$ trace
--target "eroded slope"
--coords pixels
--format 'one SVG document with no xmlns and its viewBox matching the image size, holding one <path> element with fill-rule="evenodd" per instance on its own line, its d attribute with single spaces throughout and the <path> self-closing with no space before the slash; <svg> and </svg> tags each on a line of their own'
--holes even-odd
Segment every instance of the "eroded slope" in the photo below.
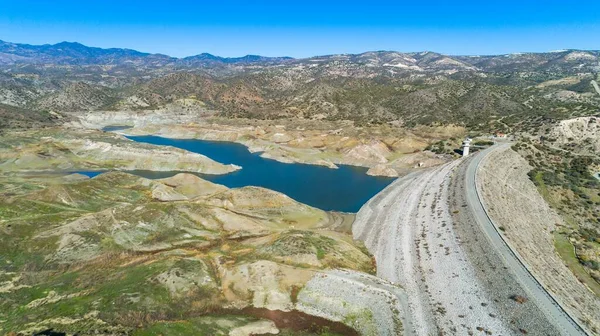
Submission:
<svg viewBox="0 0 600 336">
<path fill-rule="evenodd" d="M 367 328 L 366 335 L 384 334 L 393 335 L 401 323 L 379 326 L 378 311 L 337 294 L 335 301 L 351 303 L 347 311 L 340 312 L 314 301 L 314 296 L 303 294 L 303 288 L 313 277 L 326 278 L 330 268 L 343 268 L 367 282 L 374 267 L 370 255 L 346 233 L 329 229 L 336 218 L 325 212 L 299 203 L 282 194 L 255 187 L 229 189 L 204 181 L 193 175 L 180 175 L 161 181 L 153 181 L 114 171 L 91 179 L 75 176 L 62 177 L 20 176 L 1 177 L 3 185 L 11 185 L 11 191 L 0 196 L 0 290 L 2 294 L 0 309 L 1 331 L 31 333 L 49 328 L 70 333 L 118 334 L 157 330 L 191 330 L 208 335 L 226 334 L 247 325 L 247 333 L 293 332 L 299 328 L 309 333 L 318 334 L 325 329 L 347 335 L 355 332 L 346 325 Z M 374 296 L 383 291 L 356 283 L 356 290 L 372 291 Z M 314 312 L 335 322 L 304 314 Z M 319 295 L 327 301 L 327 292 Z M 402 289 L 383 283 L 397 291 Z"/>
</svg>

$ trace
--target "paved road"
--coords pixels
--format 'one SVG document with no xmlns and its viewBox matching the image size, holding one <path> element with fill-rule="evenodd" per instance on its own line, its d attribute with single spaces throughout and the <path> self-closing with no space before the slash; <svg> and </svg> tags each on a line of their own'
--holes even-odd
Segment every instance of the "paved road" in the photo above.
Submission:
<svg viewBox="0 0 600 336">
<path fill-rule="evenodd" d="M 529 297 L 536 301 L 538 306 L 547 317 L 563 335 L 588 335 L 562 308 L 554 299 L 531 274 L 515 253 L 506 243 L 489 217 L 482 204 L 476 183 L 476 174 L 480 164 L 487 155 L 494 150 L 499 150 L 510 146 L 510 144 L 501 144 L 492 147 L 475 155 L 467 168 L 466 181 L 467 204 L 485 233 L 490 243 L 490 246 L 496 250 L 503 260 L 505 264 L 513 273 L 521 285 L 528 293 Z"/>
</svg>

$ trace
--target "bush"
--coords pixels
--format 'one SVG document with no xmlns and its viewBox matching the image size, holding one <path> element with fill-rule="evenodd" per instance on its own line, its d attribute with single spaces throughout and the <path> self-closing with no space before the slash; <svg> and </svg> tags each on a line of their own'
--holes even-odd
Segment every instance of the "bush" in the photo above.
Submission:
<svg viewBox="0 0 600 336">
<path fill-rule="evenodd" d="M 544 171 L 542 174 L 542 178 L 545 184 L 551 186 L 555 186 L 562 185 L 562 181 L 558 174 L 552 171 Z"/>
<path fill-rule="evenodd" d="M 510 298 L 516 302 L 520 304 L 522 304 L 528 301 L 529 300 L 525 297 L 521 295 L 512 295 Z"/>
<path fill-rule="evenodd" d="M 589 261 L 584 261 L 582 264 L 587 267 L 593 270 L 600 270 L 600 263 L 594 260 L 587 260 Z"/>
<path fill-rule="evenodd" d="M 579 228 L 579 232 L 584 239 L 590 242 L 600 242 L 600 234 L 597 229 L 587 228 Z"/>
<path fill-rule="evenodd" d="M 491 146 L 495 143 L 493 141 L 483 140 L 481 141 L 477 141 L 473 142 L 473 145 L 480 146 Z"/>
</svg>

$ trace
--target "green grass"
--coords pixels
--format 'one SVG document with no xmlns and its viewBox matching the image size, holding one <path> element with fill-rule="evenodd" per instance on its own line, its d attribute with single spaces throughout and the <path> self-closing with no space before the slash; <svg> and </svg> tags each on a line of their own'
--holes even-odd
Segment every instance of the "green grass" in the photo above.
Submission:
<svg viewBox="0 0 600 336">
<path fill-rule="evenodd" d="M 565 263 L 578 279 L 588 286 L 597 296 L 600 296 L 600 286 L 585 270 L 579 261 L 575 253 L 575 250 L 568 237 L 559 233 L 554 233 L 554 244 L 556 250 Z"/>
<path fill-rule="evenodd" d="M 222 315 L 224 316 L 208 316 L 191 319 L 187 321 L 170 321 L 158 322 L 142 329 L 135 330 L 133 336 L 185 335 L 210 336 L 228 335 L 229 330 L 256 320 L 256 319 L 248 317 Z"/>
<path fill-rule="evenodd" d="M 600 296 L 600 285 L 586 271 L 577 256 L 573 245 L 566 234 L 558 232 L 554 232 L 554 245 L 557 252 L 563 261 L 576 277 L 590 288 L 596 295 Z M 543 177 L 543 172 L 539 171 L 532 177 L 540 193 L 543 197 L 553 208 L 557 208 L 557 203 L 550 194 L 547 187 L 544 182 Z M 568 215 L 563 215 L 564 220 L 572 229 L 576 229 L 578 226 L 573 218 Z"/>
<path fill-rule="evenodd" d="M 1 306 L 9 312 L 6 317 L 10 326 L 22 326 L 30 321 L 41 321 L 49 318 L 64 317 L 79 318 L 95 309 L 101 311 L 103 316 L 110 320 L 125 312 L 151 309 L 153 305 L 161 309 L 168 307 L 172 302 L 168 292 L 164 287 L 149 280 L 155 275 L 166 269 L 167 265 L 159 263 L 124 268 L 98 269 L 94 266 L 74 272 L 61 273 L 56 271 L 48 271 L 48 279 L 28 288 L 18 290 L 2 295 L 6 303 Z M 69 298 L 64 298 L 54 303 L 49 303 L 33 308 L 25 307 L 28 303 L 36 299 L 46 297 L 51 290 L 62 296 L 77 293 L 83 294 Z M 129 302 L 126 296 L 131 293 L 144 299 L 136 303 Z"/>
<path fill-rule="evenodd" d="M 534 177 L 534 183 L 537 185 L 538 189 L 545 200 L 550 202 L 551 200 L 550 194 L 545 183 L 543 179 L 543 172 L 541 171 L 537 171 Z"/>
</svg>

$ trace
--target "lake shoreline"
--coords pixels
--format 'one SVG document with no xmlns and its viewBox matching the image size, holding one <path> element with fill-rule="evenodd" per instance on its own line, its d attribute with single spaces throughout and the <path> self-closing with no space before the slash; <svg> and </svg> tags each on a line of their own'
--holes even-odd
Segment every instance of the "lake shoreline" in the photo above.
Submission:
<svg viewBox="0 0 600 336">
<path fill-rule="evenodd" d="M 174 139 L 158 136 L 134 136 L 126 134 L 121 134 L 131 141 L 162 146 L 169 146 L 203 155 L 215 161 L 225 165 L 237 165 L 243 169 L 221 175 L 215 175 L 195 174 L 203 179 L 232 188 L 251 186 L 261 187 L 283 193 L 299 202 L 327 211 L 335 211 L 347 213 L 356 213 L 363 204 L 394 180 L 394 178 L 369 176 L 365 167 L 346 165 L 341 165 L 336 169 L 331 169 L 326 167 L 301 163 L 291 164 L 263 157 L 257 153 L 252 153 L 244 144 L 222 141 L 212 141 L 193 139 Z M 174 171 L 157 172 L 153 171 L 129 171 L 136 175 L 152 179 L 167 178 L 180 172 Z"/>
<path fill-rule="evenodd" d="M 435 166 L 451 161 L 454 157 L 448 154 L 437 154 L 425 149 L 434 142 L 463 135 L 464 131 L 461 127 L 424 127 L 412 129 L 404 129 L 395 125 L 381 125 L 357 126 L 349 122 L 341 122 L 301 120 L 291 120 L 261 121 L 200 116 L 190 118 L 171 113 L 168 118 L 153 111 L 107 111 L 101 114 L 95 112 L 74 115 L 76 121 L 70 122 L 69 127 L 92 129 L 114 128 L 115 133 L 128 136 L 140 136 L 149 135 L 165 137 L 171 139 L 190 139 L 232 142 L 246 146 L 250 152 L 259 152 L 262 157 L 276 160 L 285 163 L 299 163 L 324 166 L 335 169 L 339 164 L 365 167 L 369 169 L 369 175 L 377 176 L 400 177 L 418 169 Z"/>
</svg>

